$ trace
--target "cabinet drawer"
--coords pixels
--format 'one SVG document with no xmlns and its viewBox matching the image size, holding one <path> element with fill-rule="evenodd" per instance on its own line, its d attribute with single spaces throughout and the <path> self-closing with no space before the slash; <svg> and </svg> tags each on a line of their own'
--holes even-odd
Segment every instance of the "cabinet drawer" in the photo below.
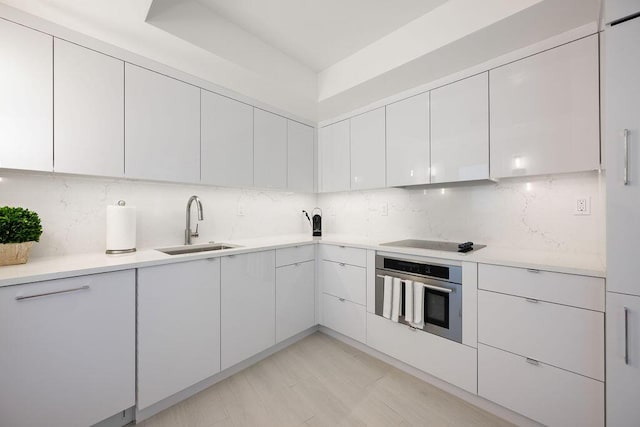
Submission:
<svg viewBox="0 0 640 427">
<path fill-rule="evenodd" d="M 412 329 L 405 325 L 393 322 L 375 314 L 367 313 L 367 345 L 388 355 L 468 391 L 473 394 L 477 394 L 477 350 L 472 348 L 432 334 Z"/>
<path fill-rule="evenodd" d="M 478 395 L 548 426 L 604 426 L 604 383 L 541 363 L 535 365 L 527 362 L 526 358 L 480 344 L 478 348 Z"/>
<path fill-rule="evenodd" d="M 315 258 L 315 245 L 302 245 L 300 246 L 296 246 L 278 249 L 276 249 L 276 265 L 277 267 L 314 260 Z"/>
<path fill-rule="evenodd" d="M 541 300 L 604 312 L 605 290 L 604 279 L 593 277 L 551 272 L 531 269 L 526 269 L 483 264 L 479 264 L 478 279 L 479 289 L 487 290 Z"/>
<path fill-rule="evenodd" d="M 604 314 L 582 309 L 485 291 L 478 291 L 478 340 L 483 343 L 587 376 L 604 382 Z"/>
<path fill-rule="evenodd" d="M 333 295 L 340 298 L 343 298 L 358 304 L 366 305 L 366 269 L 342 263 L 338 263 L 324 260 L 322 263 L 322 276 L 323 292 Z"/>
<path fill-rule="evenodd" d="M 363 267 L 366 267 L 366 250 L 362 249 L 348 247 L 344 246 L 326 245 L 321 245 L 321 253 L 322 259 L 342 263 Z"/>
<path fill-rule="evenodd" d="M 366 311 L 365 307 L 351 302 L 344 299 L 340 299 L 331 295 L 323 294 L 323 325 L 353 339 L 364 343 L 366 336 Z"/>
</svg>

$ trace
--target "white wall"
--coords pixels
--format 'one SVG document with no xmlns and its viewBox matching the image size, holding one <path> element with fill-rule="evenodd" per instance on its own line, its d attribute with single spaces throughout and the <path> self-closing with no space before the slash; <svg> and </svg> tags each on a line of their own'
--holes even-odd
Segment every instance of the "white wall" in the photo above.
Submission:
<svg viewBox="0 0 640 427">
<path fill-rule="evenodd" d="M 137 207 L 137 248 L 155 248 L 183 244 L 185 221 L 185 209 L 188 198 L 195 193 L 200 197 L 204 210 L 204 221 L 199 223 L 200 237 L 193 243 L 205 243 L 212 240 L 218 241 L 288 234 L 311 233 L 309 224 L 301 213 L 302 208 L 309 211 L 315 206 L 316 196 L 312 194 L 225 188 L 197 185 L 187 185 L 46 174 L 31 174 L 12 171 L 0 171 L 0 205 L 21 206 L 35 211 L 41 216 L 44 232 L 39 243 L 34 246 L 33 256 L 45 256 L 105 251 L 106 206 L 122 199 L 129 205 Z M 192 230 L 197 222 L 196 207 L 192 206 Z M 239 206 L 244 207 L 245 216 L 237 216 Z"/>
<path fill-rule="evenodd" d="M 563 252 L 604 254 L 604 230 L 605 226 L 604 197 L 604 176 L 596 172 L 522 179 L 508 179 L 499 183 L 445 188 L 443 193 L 441 188 L 415 189 L 390 189 L 318 195 L 318 203 L 323 209 L 323 232 L 362 236 L 382 242 L 407 238 L 459 241 L 472 241 L 476 243 L 506 247 Z M 593 213 L 589 216 L 575 216 L 572 211 L 577 196 L 591 196 Z M 383 215 L 383 204 L 388 204 L 388 216 Z"/>
</svg>

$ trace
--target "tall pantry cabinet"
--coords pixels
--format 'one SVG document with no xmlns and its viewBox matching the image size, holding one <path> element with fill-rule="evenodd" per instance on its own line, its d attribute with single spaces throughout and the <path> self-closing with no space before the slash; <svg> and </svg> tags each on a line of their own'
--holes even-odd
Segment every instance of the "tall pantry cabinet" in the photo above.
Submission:
<svg viewBox="0 0 640 427">
<path fill-rule="evenodd" d="M 640 17 L 629 19 L 612 12 L 640 13 L 640 2 L 635 2 L 635 10 L 629 11 L 630 2 L 617 0 L 605 3 L 606 15 L 609 22 L 604 33 L 604 47 L 603 51 L 606 77 L 604 83 L 607 172 L 607 290 L 606 325 L 607 365 L 607 425 L 611 427 L 637 425 L 640 421 L 640 329 L 640 265 L 638 261 L 637 243 L 640 239 L 640 49 Z"/>
</svg>

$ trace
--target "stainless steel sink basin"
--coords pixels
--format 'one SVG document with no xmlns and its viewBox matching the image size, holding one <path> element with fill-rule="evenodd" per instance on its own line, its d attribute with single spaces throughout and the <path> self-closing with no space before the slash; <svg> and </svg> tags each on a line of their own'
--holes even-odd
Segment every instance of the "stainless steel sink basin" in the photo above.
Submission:
<svg viewBox="0 0 640 427">
<path fill-rule="evenodd" d="M 187 245 L 179 246 L 167 248 L 155 249 L 166 254 L 171 255 L 187 254 L 194 253 L 214 251 L 218 251 L 222 250 L 236 248 L 240 246 L 222 243 L 207 243 L 209 244 Z"/>
</svg>

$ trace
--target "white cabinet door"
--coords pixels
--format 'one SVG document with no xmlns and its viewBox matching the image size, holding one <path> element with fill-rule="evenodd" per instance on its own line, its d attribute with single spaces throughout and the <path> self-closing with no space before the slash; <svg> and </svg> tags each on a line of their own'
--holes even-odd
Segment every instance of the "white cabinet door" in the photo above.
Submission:
<svg viewBox="0 0 640 427">
<path fill-rule="evenodd" d="M 138 269 L 138 409 L 143 409 L 209 377 L 220 371 L 220 258 L 207 259 Z"/>
<path fill-rule="evenodd" d="M 387 187 L 423 184 L 430 183 L 429 173 L 430 159 L 429 93 L 423 93 L 412 97 L 386 106 Z"/>
<path fill-rule="evenodd" d="M 636 242 L 640 241 L 640 225 L 637 220 L 640 216 L 640 77 L 640 49 L 640 19 L 636 19 L 608 28 L 605 33 L 606 98 L 607 190 L 607 290 L 635 295 L 640 295 L 640 263 L 638 263 Z M 628 163 L 628 184 L 624 185 L 625 167 Z M 625 147 L 624 129 L 627 130 L 627 151 Z"/>
<path fill-rule="evenodd" d="M 366 306 L 357 304 L 350 301 L 327 294 L 322 294 L 323 302 L 322 306 L 323 312 L 323 325 L 359 342 L 366 343 Z"/>
<path fill-rule="evenodd" d="M 467 181 L 489 178 L 489 125 L 488 72 L 480 74 L 431 91 L 430 105 L 431 121 L 431 183 Z"/>
<path fill-rule="evenodd" d="M 276 273 L 276 342 L 280 342 L 315 325 L 315 261 L 307 261 L 277 268 Z"/>
<path fill-rule="evenodd" d="M 605 402 L 604 383 L 543 363 L 537 363 L 524 357 L 488 346 L 479 343 L 478 350 L 478 395 L 550 427 L 581 426 L 600 427 L 604 425 Z"/>
<path fill-rule="evenodd" d="M 319 132 L 320 172 L 320 192 L 329 192 L 346 191 L 350 189 L 350 121 L 346 120 L 321 128 Z"/>
<path fill-rule="evenodd" d="M 323 288 L 323 292 L 337 297 L 346 299 L 357 304 L 366 305 L 366 268 L 354 266 L 342 263 L 338 263 L 325 260 L 321 261 Z"/>
<path fill-rule="evenodd" d="M 15 427 L 47 426 L 52 427 L 85 427 L 96 423 L 134 405 L 135 399 L 135 271 L 128 270 L 117 272 L 76 277 L 0 288 L 0 394 L 0 425 Z"/>
<path fill-rule="evenodd" d="M 593 35 L 500 67 L 490 71 L 490 130 L 491 134 L 490 175 L 495 178 L 583 171 L 598 169 L 600 160 L 599 137 L 599 78 L 598 35 Z"/>
<path fill-rule="evenodd" d="M 283 189 L 287 187 L 287 119 L 277 115 L 260 109 L 254 108 L 254 183 L 255 187 L 277 188 Z"/>
<path fill-rule="evenodd" d="M 383 107 L 351 118 L 350 131 L 351 189 L 356 190 L 378 188 L 385 187 L 386 178 L 385 143 L 385 108 Z"/>
<path fill-rule="evenodd" d="M 221 366 L 223 370 L 236 364 L 274 345 L 275 337 L 275 251 L 265 251 L 238 255 L 227 256 L 222 258 L 221 307 Z"/>
<path fill-rule="evenodd" d="M 6 168 L 51 171 L 53 167 L 53 43 L 52 37 L 34 30 L 0 19 L 0 168 Z"/>
<path fill-rule="evenodd" d="M 609 23 L 635 14 L 640 12 L 640 0 L 604 0 L 605 23 Z"/>
<path fill-rule="evenodd" d="M 178 182 L 200 182 L 200 89 L 194 86 L 149 70 L 127 63 L 125 67 L 125 177 Z"/>
<path fill-rule="evenodd" d="M 607 392 L 607 427 L 623 427 L 637 424 L 640 419 L 640 368 L 640 297 L 619 294 L 608 292 L 607 297 L 606 329 L 607 351 L 607 378 L 606 382 Z"/>
<path fill-rule="evenodd" d="M 203 183 L 225 186 L 238 187 L 253 187 L 253 107 L 226 97 L 202 89 L 201 94 L 201 130 L 201 157 L 202 179 Z"/>
<path fill-rule="evenodd" d="M 478 342 L 524 356 L 604 382 L 605 376 L 605 348 L 604 337 L 605 322 L 603 313 L 583 309 L 481 290 L 478 294 Z"/>
<path fill-rule="evenodd" d="M 119 177 L 124 176 L 124 62 L 92 50 L 55 38 L 54 43 L 55 60 L 54 65 L 54 155 L 55 161 L 54 170 L 58 172 Z"/>
<path fill-rule="evenodd" d="M 296 191 L 309 192 L 314 192 L 314 128 L 287 119 L 288 153 L 287 167 L 288 171 L 287 182 L 287 189 Z"/>
</svg>

